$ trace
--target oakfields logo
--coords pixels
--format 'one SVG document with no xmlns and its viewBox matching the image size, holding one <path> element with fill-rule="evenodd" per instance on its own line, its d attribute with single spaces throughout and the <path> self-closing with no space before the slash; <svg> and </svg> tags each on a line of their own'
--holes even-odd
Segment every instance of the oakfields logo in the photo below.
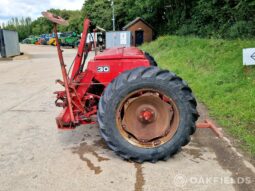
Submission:
<svg viewBox="0 0 255 191">
<path fill-rule="evenodd" d="M 186 176 L 182 174 L 177 174 L 174 178 L 174 185 L 177 187 L 185 187 L 186 183 L 187 185 L 187 180 L 188 180 Z"/>
<path fill-rule="evenodd" d="M 178 187 L 182 187 L 182 188 L 189 184 L 196 184 L 200 185 L 213 184 L 251 184 L 252 182 L 252 181 L 251 177 L 238 177 L 234 178 L 230 177 L 210 177 L 198 176 L 194 176 L 188 177 L 184 175 L 179 173 L 180 174 L 176 174 L 173 181 L 175 186 Z"/>
</svg>

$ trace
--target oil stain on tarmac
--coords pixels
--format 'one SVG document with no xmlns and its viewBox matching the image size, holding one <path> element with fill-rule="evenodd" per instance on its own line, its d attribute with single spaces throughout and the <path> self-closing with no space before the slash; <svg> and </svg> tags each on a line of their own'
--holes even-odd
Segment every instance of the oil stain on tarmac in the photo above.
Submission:
<svg viewBox="0 0 255 191">
<path fill-rule="evenodd" d="M 77 154 L 78 154 L 80 159 L 83 161 L 85 161 L 89 169 L 93 171 L 97 175 L 101 173 L 102 171 L 101 167 L 94 164 L 93 163 L 90 159 L 86 157 L 86 154 L 91 154 L 96 158 L 98 162 L 107 161 L 111 159 L 104 157 L 103 157 L 99 155 L 96 151 L 98 150 L 98 148 L 106 149 L 107 150 L 108 148 L 106 144 L 103 139 L 98 139 L 100 140 L 95 140 L 93 144 L 91 145 L 89 145 L 85 142 L 79 143 L 81 144 L 77 147 L 72 148 L 72 153 Z M 142 164 L 138 163 L 134 163 L 134 166 L 136 170 L 136 179 L 135 183 L 134 188 L 135 191 L 143 191 L 143 186 L 145 185 L 145 181 L 143 173 L 143 169 Z"/>
<path fill-rule="evenodd" d="M 145 183 L 144 174 L 143 176 L 142 168 L 143 170 L 142 164 L 136 163 L 134 163 L 134 165 L 136 169 L 136 180 L 135 187 L 135 191 L 143 191 L 143 187 Z"/>
<path fill-rule="evenodd" d="M 94 164 L 93 163 L 90 159 L 86 157 L 86 154 L 91 154 L 95 157 L 96 157 L 98 162 L 107 161 L 109 160 L 109 158 L 103 157 L 99 155 L 96 151 L 98 148 L 98 146 L 104 147 L 100 145 L 104 144 L 99 139 L 99 141 L 95 141 L 93 145 L 89 145 L 85 142 L 81 143 L 79 147 L 76 147 L 72 149 L 72 151 L 74 154 L 78 154 L 81 160 L 85 161 L 87 165 L 90 170 L 94 171 L 95 174 L 100 174 L 102 171 L 101 167 Z"/>
</svg>

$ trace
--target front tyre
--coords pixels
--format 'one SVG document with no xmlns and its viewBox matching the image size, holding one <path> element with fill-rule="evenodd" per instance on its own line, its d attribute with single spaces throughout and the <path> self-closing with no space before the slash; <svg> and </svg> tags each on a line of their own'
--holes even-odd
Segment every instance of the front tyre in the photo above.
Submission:
<svg viewBox="0 0 255 191">
<path fill-rule="evenodd" d="M 190 135 L 195 132 L 195 123 L 198 117 L 196 106 L 196 101 L 190 89 L 182 79 L 174 74 L 166 70 L 161 70 L 156 67 L 140 67 L 123 73 L 110 83 L 104 92 L 99 102 L 98 119 L 101 134 L 109 147 L 116 153 L 124 159 L 131 160 L 138 162 L 142 162 L 146 161 L 155 162 L 159 160 L 165 160 L 176 153 L 179 149 L 190 141 Z"/>
</svg>

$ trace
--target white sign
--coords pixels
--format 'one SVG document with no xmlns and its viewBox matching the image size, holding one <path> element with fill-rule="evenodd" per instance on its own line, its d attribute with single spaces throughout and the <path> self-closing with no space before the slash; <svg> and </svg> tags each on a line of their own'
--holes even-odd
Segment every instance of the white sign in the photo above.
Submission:
<svg viewBox="0 0 255 191">
<path fill-rule="evenodd" d="M 247 49 L 243 49 L 243 65 L 255 65 L 255 48 L 245 48 Z"/>
<path fill-rule="evenodd" d="M 126 45 L 127 43 L 127 34 L 123 32 L 124 33 L 120 33 L 120 44 L 122 45 Z"/>
</svg>

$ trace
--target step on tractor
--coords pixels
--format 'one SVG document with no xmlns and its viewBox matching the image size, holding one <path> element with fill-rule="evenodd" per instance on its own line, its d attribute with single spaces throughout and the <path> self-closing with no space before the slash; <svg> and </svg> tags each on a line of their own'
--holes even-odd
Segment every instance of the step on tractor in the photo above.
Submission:
<svg viewBox="0 0 255 191">
<path fill-rule="evenodd" d="M 85 18 L 82 36 L 71 70 L 70 76 L 67 72 L 59 42 L 57 32 L 57 24 L 66 25 L 69 23 L 60 17 L 48 12 L 42 12 L 43 16 L 53 22 L 57 48 L 62 73 L 63 81 L 57 80 L 55 81 L 64 87 L 64 91 L 56 91 L 56 106 L 63 107 L 62 113 L 56 118 L 56 122 L 59 129 L 73 129 L 78 126 L 84 124 L 99 124 L 99 130 L 102 137 L 110 149 L 124 159 L 141 163 L 145 161 L 154 162 L 161 160 L 166 160 L 177 152 L 190 141 L 190 136 L 195 132 L 196 127 L 203 128 L 211 128 L 219 137 L 222 133 L 211 122 L 207 121 L 203 123 L 196 123 L 199 115 L 196 108 L 197 104 L 196 100 L 190 88 L 184 80 L 175 74 L 167 70 L 163 70 L 158 67 L 156 61 L 148 54 L 134 47 L 126 48 L 115 48 L 107 49 L 90 60 L 86 66 L 85 61 L 91 48 L 85 44 L 90 28 L 91 21 Z"/>
</svg>

